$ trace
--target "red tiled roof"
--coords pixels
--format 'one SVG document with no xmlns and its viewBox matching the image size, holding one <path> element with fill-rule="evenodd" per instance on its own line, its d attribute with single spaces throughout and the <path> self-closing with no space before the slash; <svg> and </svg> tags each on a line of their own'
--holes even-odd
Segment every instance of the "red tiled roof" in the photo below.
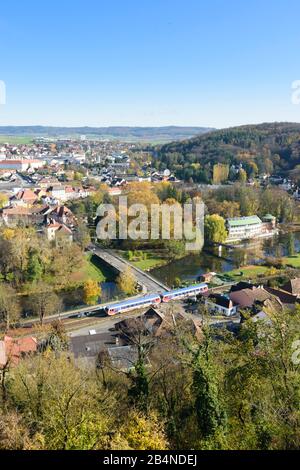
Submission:
<svg viewBox="0 0 300 470">
<path fill-rule="evenodd" d="M 37 342 L 36 338 L 32 337 L 28 337 L 15 339 L 9 336 L 5 336 L 2 342 L 2 353 L 4 351 L 4 355 L 2 354 L 2 366 L 6 364 L 3 361 L 5 354 L 5 362 L 8 361 L 15 365 L 18 364 L 22 354 L 26 354 L 38 351 L 37 350 Z"/>
<path fill-rule="evenodd" d="M 49 228 L 54 228 L 60 231 L 64 231 L 68 233 L 72 234 L 72 230 L 67 227 L 66 225 L 57 223 L 56 224 L 55 222 L 50 224 L 46 227 Z"/>
<path fill-rule="evenodd" d="M 27 201 L 33 201 L 37 200 L 37 196 L 34 192 L 29 189 L 24 189 L 26 190 L 21 190 L 16 194 L 16 198 L 20 200 Z"/>
</svg>

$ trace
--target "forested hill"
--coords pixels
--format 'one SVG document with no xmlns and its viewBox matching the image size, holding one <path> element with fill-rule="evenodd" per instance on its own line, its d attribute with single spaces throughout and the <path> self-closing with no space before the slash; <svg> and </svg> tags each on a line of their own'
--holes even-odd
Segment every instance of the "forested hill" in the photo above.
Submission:
<svg viewBox="0 0 300 470">
<path fill-rule="evenodd" d="M 157 149 L 158 161 L 157 165 L 161 169 L 167 168 L 176 172 L 177 176 L 187 180 L 191 178 L 195 181 L 204 182 L 211 180 L 213 165 L 217 163 L 242 164 L 249 175 L 256 164 L 260 173 L 285 172 L 292 170 L 300 163 L 300 123 L 265 123 L 258 125 L 248 125 L 210 132 L 185 141 L 175 142 L 161 146 Z"/>
</svg>

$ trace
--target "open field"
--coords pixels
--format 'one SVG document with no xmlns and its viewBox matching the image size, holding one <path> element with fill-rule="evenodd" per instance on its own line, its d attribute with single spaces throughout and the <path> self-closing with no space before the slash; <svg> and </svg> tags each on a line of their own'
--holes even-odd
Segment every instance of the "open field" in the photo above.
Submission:
<svg viewBox="0 0 300 470">
<path fill-rule="evenodd" d="M 33 141 L 32 137 L 20 136 L 12 136 L 0 135 L 0 144 L 8 143 L 11 144 L 29 144 Z"/>
</svg>

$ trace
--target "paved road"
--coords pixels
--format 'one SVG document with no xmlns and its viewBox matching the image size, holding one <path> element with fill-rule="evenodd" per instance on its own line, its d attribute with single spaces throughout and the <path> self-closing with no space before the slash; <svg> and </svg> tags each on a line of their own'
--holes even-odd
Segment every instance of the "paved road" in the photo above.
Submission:
<svg viewBox="0 0 300 470">
<path fill-rule="evenodd" d="M 0 181 L 0 190 L 5 190 L 10 191 L 14 189 L 15 188 L 32 188 L 35 184 L 31 182 L 22 177 L 21 175 L 17 174 L 15 180 L 13 181 Z M 9 171 L 10 170 L 6 171 L 9 172 Z"/>
<path fill-rule="evenodd" d="M 130 266 L 134 273 L 139 284 L 143 287 L 145 292 L 152 293 L 162 293 L 170 290 L 170 288 L 149 274 L 141 270 L 119 256 L 112 250 L 102 249 L 95 247 L 90 251 L 95 255 L 117 270 L 117 271 L 122 272 L 126 269 L 126 267 Z"/>
</svg>

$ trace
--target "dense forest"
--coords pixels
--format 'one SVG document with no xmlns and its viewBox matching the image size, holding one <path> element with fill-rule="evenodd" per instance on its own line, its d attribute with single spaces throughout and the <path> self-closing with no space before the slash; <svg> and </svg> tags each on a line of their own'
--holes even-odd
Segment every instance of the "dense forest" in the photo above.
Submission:
<svg viewBox="0 0 300 470">
<path fill-rule="evenodd" d="M 300 163 L 300 123 L 266 123 L 259 125 L 248 125 L 210 132 L 185 141 L 170 143 L 157 148 L 157 167 L 162 170 L 168 168 L 176 173 L 177 177 L 187 180 L 192 179 L 196 182 L 208 182 L 212 180 L 214 165 L 218 163 L 233 165 L 242 165 L 249 176 L 259 173 L 287 173 L 297 167 Z"/>
</svg>

